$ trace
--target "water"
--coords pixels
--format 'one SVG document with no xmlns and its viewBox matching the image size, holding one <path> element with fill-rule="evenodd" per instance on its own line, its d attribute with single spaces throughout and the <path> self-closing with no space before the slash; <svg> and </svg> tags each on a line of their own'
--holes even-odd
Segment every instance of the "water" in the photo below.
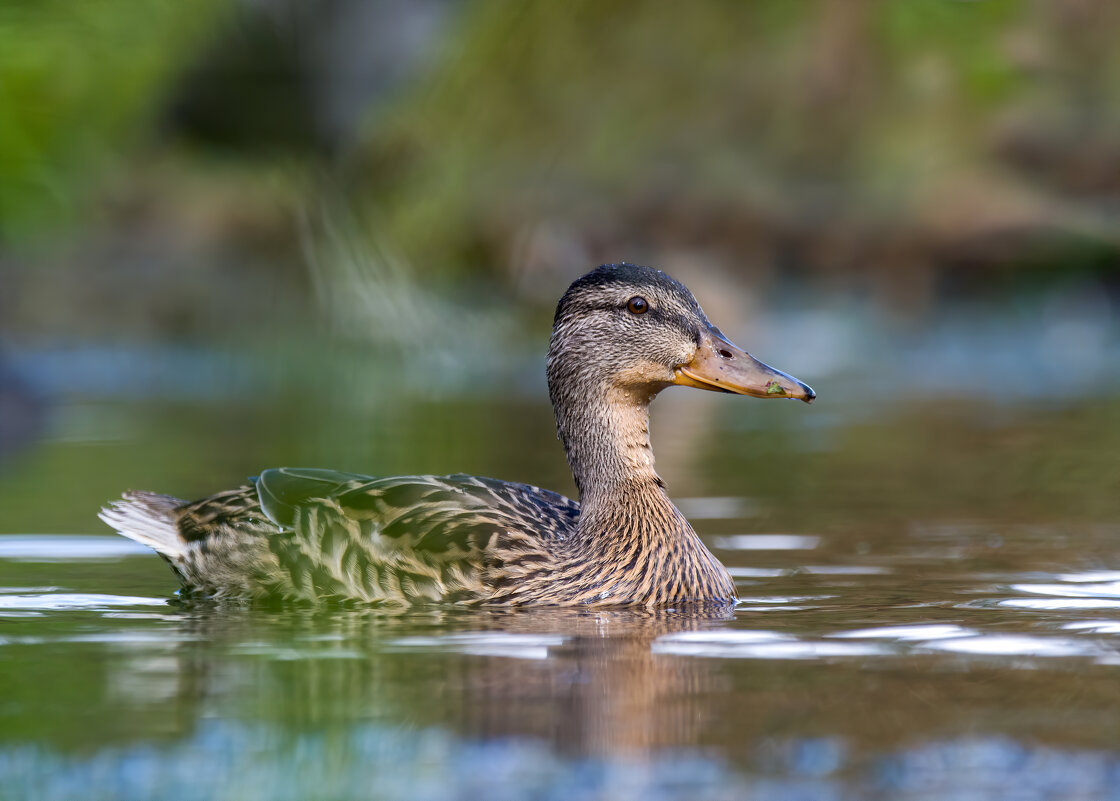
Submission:
<svg viewBox="0 0 1120 801">
<path fill-rule="evenodd" d="M 632 612 L 381 610 L 255 612 L 169 605 L 159 591 L 162 567 L 153 556 L 124 556 L 113 538 L 92 537 L 68 562 L 58 561 L 73 541 L 11 536 L 0 540 L 6 586 L 0 600 L 5 682 L 0 787 L 15 798 L 152 798 L 784 798 L 1113 798 L 1120 770 L 1117 671 L 1120 667 L 1120 573 L 1024 571 L 992 565 L 993 543 L 966 531 L 952 537 L 953 556 L 907 542 L 873 557 L 847 558 L 827 548 L 749 552 L 769 567 L 740 567 L 741 606 L 726 615 Z M 96 564 L 110 565 L 153 590 L 148 596 L 116 595 L 82 588 Z M 42 568 L 41 558 L 65 567 L 66 586 L 13 586 L 11 578 Z M 743 551 L 722 551 L 728 563 L 743 562 Z"/>
<path fill-rule="evenodd" d="M 375 473 L 462 470 L 571 490 L 545 407 L 536 399 L 381 400 L 373 416 L 314 398 L 265 404 L 236 400 L 185 404 L 118 398 L 58 403 L 42 439 L 8 458 L 0 505 L 0 798 L 7 799 L 792 799 L 1120 799 L 1120 399 L 1109 397 L 1048 403 L 910 399 L 826 404 L 827 384 L 813 408 L 675 391 L 655 406 L 653 443 L 671 492 L 737 580 L 742 602 L 727 612 L 376 610 L 247 610 L 176 604 L 171 574 L 157 557 L 109 533 L 93 517 L 99 503 L 129 486 L 197 495 L 235 484 L 263 465 L 326 465 Z"/>
</svg>

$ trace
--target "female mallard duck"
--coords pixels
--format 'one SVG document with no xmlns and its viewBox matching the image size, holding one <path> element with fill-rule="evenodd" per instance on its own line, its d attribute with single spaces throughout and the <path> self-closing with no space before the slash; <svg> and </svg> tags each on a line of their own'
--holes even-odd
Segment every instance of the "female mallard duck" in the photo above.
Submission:
<svg viewBox="0 0 1120 801">
<path fill-rule="evenodd" d="M 648 406 L 656 394 L 673 384 L 764 398 L 797 398 L 810 403 L 816 395 L 809 386 L 766 365 L 731 343 L 707 318 L 688 288 L 658 270 L 629 264 L 604 265 L 577 279 L 558 302 L 547 361 L 547 378 L 559 434 L 580 495 L 579 503 L 534 486 L 463 475 L 375 478 L 327 470 L 278 468 L 264 471 L 252 484 L 191 503 L 165 495 L 133 491 L 101 511 L 101 518 L 125 536 L 152 547 L 169 562 L 190 595 L 216 598 L 351 599 L 369 602 L 443 601 L 500 605 L 667 605 L 690 601 L 727 602 L 737 597 L 733 579 L 671 502 L 655 469 L 648 433 Z"/>
</svg>

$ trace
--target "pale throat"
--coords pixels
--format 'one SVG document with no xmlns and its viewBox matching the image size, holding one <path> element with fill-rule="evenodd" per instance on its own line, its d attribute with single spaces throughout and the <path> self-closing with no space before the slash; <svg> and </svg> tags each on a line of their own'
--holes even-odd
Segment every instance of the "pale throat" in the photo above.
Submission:
<svg viewBox="0 0 1120 801">
<path fill-rule="evenodd" d="M 657 390 L 636 392 L 605 387 L 602 392 L 581 399 L 578 404 L 557 405 L 557 421 L 570 466 L 580 491 L 580 512 L 576 538 L 584 559 L 602 558 L 610 565 L 625 555 L 627 560 L 657 558 L 668 550 L 687 560 L 699 558 L 706 564 L 711 558 L 690 525 L 675 507 L 665 491 L 663 482 L 655 471 L 649 431 L 649 405 Z"/>
<path fill-rule="evenodd" d="M 578 401 L 558 405 L 556 410 L 558 430 L 565 447 L 567 458 L 580 493 L 580 503 L 586 512 L 590 506 L 608 503 L 622 494 L 649 491 L 664 497 L 661 480 L 655 470 L 649 432 L 649 404 L 656 392 L 647 389 L 611 386 Z"/>
</svg>

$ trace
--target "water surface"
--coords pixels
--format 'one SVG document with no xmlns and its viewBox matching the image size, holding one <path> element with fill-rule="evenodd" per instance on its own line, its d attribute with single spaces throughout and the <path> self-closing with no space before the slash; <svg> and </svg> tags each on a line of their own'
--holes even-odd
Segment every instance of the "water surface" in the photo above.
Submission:
<svg viewBox="0 0 1120 801">
<path fill-rule="evenodd" d="M 249 408 L 104 401 L 61 407 L 51 434 L 14 459 L 0 493 L 6 512 L 0 550 L 0 797 L 15 799 L 480 799 L 793 799 L 1120 798 L 1120 507 L 1116 489 L 1117 401 L 1052 404 L 899 403 L 868 417 L 788 404 L 742 406 L 684 392 L 655 409 L 653 441 L 671 492 L 737 580 L 741 602 L 729 610 L 475 612 L 448 608 L 246 610 L 176 603 L 171 575 L 159 558 L 109 533 L 92 516 L 99 502 L 129 485 L 196 495 L 230 484 L 268 464 L 325 464 L 377 473 L 464 470 L 570 489 L 544 406 L 535 401 L 388 404 L 374 421 L 309 405 Z"/>
</svg>

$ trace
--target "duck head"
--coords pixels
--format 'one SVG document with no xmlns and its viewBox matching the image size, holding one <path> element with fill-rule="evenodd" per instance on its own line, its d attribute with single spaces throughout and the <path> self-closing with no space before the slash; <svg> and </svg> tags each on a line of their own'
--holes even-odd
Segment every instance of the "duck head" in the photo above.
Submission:
<svg viewBox="0 0 1120 801">
<path fill-rule="evenodd" d="M 710 322 L 691 292 L 681 283 L 656 269 L 624 263 L 601 266 L 574 281 L 562 297 L 556 311 L 548 358 L 549 389 L 554 404 L 569 403 L 604 391 L 613 396 L 629 396 L 646 403 L 665 387 L 677 385 L 762 398 L 787 398 L 811 402 L 816 395 L 810 386 L 762 362 L 734 344 Z"/>
</svg>

